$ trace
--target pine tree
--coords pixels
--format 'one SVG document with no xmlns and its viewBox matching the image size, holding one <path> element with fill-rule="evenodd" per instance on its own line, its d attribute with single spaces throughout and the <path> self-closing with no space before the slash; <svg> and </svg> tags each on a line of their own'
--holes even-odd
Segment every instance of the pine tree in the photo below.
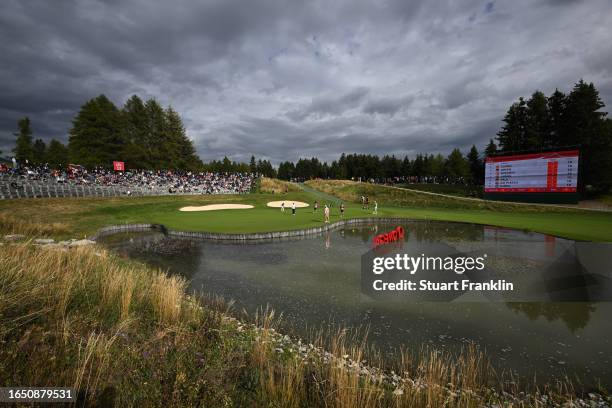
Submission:
<svg viewBox="0 0 612 408">
<path fill-rule="evenodd" d="M 567 145 L 566 140 L 568 140 L 565 129 L 566 126 L 565 121 L 565 117 L 567 102 L 567 98 L 565 94 L 556 89 L 548 99 L 548 108 L 550 121 L 549 134 L 547 138 L 551 147 Z"/>
<path fill-rule="evenodd" d="M 295 167 L 292 162 L 286 161 L 288 162 L 282 162 L 279 164 L 278 173 L 278 178 L 284 180 L 289 180 L 292 178 L 295 171 Z M 253 156 L 252 159 L 254 159 Z"/>
<path fill-rule="evenodd" d="M 612 120 L 608 118 L 605 121 L 603 128 L 602 139 L 600 143 L 603 147 L 599 153 L 600 169 L 596 179 L 592 182 L 598 190 L 603 193 L 611 191 L 612 187 Z"/>
<path fill-rule="evenodd" d="M 484 170 L 482 161 L 481 161 L 479 153 L 475 145 L 473 145 L 470 150 L 467 156 L 467 159 L 469 163 L 470 173 L 471 182 L 475 184 L 482 184 Z"/>
<path fill-rule="evenodd" d="M 593 84 L 580 80 L 574 87 L 568 96 L 564 118 L 565 127 L 564 132 L 566 136 L 562 141 L 566 145 L 579 144 L 582 154 L 582 179 L 585 185 L 591 185 L 598 190 L 606 190 L 610 187 L 605 181 L 612 170 L 610 164 L 612 160 L 612 140 L 606 130 L 605 112 L 599 110 L 605 106 Z M 568 139 L 571 134 L 572 139 Z"/>
<path fill-rule="evenodd" d="M 125 145 L 122 133 L 121 118 L 120 112 L 112 102 L 104 95 L 100 95 L 84 104 L 73 121 L 73 126 L 70 131 L 69 146 L 70 160 L 77 164 L 89 167 L 101 166 L 110 167 L 113 161 L 118 159 Z"/>
<path fill-rule="evenodd" d="M 160 104 L 154 99 L 148 99 L 145 104 L 145 117 L 146 151 L 148 160 L 153 168 L 161 169 L 169 167 L 171 161 L 168 154 L 168 141 L 166 133 L 166 127 L 164 110 Z"/>
<path fill-rule="evenodd" d="M 15 157 L 19 163 L 25 164 L 26 161 L 31 162 L 33 161 L 32 133 L 30 120 L 27 116 L 18 121 L 18 126 L 19 132 L 14 134 L 16 137 L 16 146 L 13 150 Z"/>
<path fill-rule="evenodd" d="M 137 95 L 134 95 L 127 100 L 122 110 L 123 122 L 123 131 L 126 141 L 121 159 L 122 158 L 128 169 L 149 169 L 157 167 L 149 159 L 148 155 L 147 124 L 147 118 L 144 103 Z"/>
<path fill-rule="evenodd" d="M 446 162 L 445 171 L 446 175 L 456 182 L 469 177 L 469 165 L 468 163 L 459 149 L 455 148 L 449 155 Z"/>
<path fill-rule="evenodd" d="M 421 180 L 424 175 L 424 164 L 423 155 L 418 153 L 413 163 L 412 170 L 412 175 L 417 177 L 417 182 L 421 182 Z"/>
<path fill-rule="evenodd" d="M 60 142 L 55 139 L 52 139 L 47 149 L 46 158 L 46 162 L 53 168 L 65 168 L 68 164 L 68 148 Z"/>
<path fill-rule="evenodd" d="M 551 143 L 550 138 L 550 129 L 551 125 L 548 107 L 548 101 L 545 95 L 539 91 L 535 91 L 526 104 L 527 109 L 526 114 L 525 144 L 523 149 L 535 149 L 540 150 L 544 148 L 550 147 Z"/>
<path fill-rule="evenodd" d="M 409 156 L 405 156 L 402 162 L 401 173 L 402 177 L 408 177 L 411 175 L 412 169 L 412 165 L 411 160 L 407 157 Z"/>
<path fill-rule="evenodd" d="M 492 156 L 496 154 L 498 149 L 497 150 L 497 146 L 492 138 L 490 141 L 488 145 L 486 146 L 485 151 L 485 156 L 487 157 Z"/>
<path fill-rule="evenodd" d="M 195 148 L 191 140 L 187 137 L 185 129 L 179 114 L 171 107 L 168 107 L 164 112 L 165 117 L 164 121 L 165 125 L 166 139 L 166 152 L 169 162 L 169 168 L 178 169 L 196 170 L 202 166 L 201 160 L 197 156 Z"/>
<path fill-rule="evenodd" d="M 439 180 L 444 175 L 445 159 L 442 154 L 438 153 L 435 156 L 431 155 L 429 161 L 430 175 L 435 177 Z"/>
<path fill-rule="evenodd" d="M 422 167 L 423 175 L 429 177 L 432 173 L 432 169 L 431 164 L 433 160 L 433 155 L 429 155 L 425 154 L 426 155 L 423 155 Z"/>
<path fill-rule="evenodd" d="M 33 150 L 32 157 L 32 162 L 37 165 L 41 165 L 45 163 L 46 159 L 46 145 L 43 140 L 37 138 L 33 145 L 32 152 Z"/>
<path fill-rule="evenodd" d="M 502 151 L 517 151 L 525 149 L 527 146 L 526 139 L 527 117 L 527 110 L 526 103 L 522 97 L 517 102 L 511 105 L 503 120 L 505 124 L 498 133 L 497 136 L 499 146 Z"/>
</svg>

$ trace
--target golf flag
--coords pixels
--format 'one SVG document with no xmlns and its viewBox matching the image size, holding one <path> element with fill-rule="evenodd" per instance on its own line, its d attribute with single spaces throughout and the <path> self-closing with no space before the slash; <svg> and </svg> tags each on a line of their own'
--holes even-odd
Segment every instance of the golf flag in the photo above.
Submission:
<svg viewBox="0 0 612 408">
<path fill-rule="evenodd" d="M 113 161 L 113 166 L 115 171 L 124 171 L 125 169 L 124 162 L 122 161 Z"/>
</svg>

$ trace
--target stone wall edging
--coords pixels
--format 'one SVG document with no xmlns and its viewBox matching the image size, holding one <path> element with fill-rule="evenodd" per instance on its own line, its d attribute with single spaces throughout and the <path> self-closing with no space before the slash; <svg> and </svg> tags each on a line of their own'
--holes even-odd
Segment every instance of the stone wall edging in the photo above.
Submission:
<svg viewBox="0 0 612 408">
<path fill-rule="evenodd" d="M 158 230 L 168 235 L 185 238 L 190 238 L 210 240 L 235 241 L 267 240 L 302 237 L 321 234 L 326 232 L 333 231 L 342 227 L 365 225 L 373 223 L 389 223 L 404 222 L 410 220 L 410 218 L 395 217 L 391 218 L 381 217 L 369 217 L 365 218 L 355 218 L 337 221 L 333 223 L 316 227 L 311 227 L 297 230 L 279 231 L 256 233 L 229 233 L 199 232 L 179 231 L 170 229 L 161 224 L 133 224 L 113 225 L 101 228 L 89 239 L 94 240 L 106 236 L 124 232 L 138 232 L 152 230 Z"/>
</svg>

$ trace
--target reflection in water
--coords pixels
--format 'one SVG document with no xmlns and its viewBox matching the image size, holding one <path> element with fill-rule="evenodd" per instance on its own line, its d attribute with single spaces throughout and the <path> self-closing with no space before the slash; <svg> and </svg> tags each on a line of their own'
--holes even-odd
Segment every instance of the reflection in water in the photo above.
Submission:
<svg viewBox="0 0 612 408">
<path fill-rule="evenodd" d="M 506 304 L 511 310 L 522 313 L 532 321 L 542 317 L 551 322 L 557 320 L 561 320 L 566 326 L 570 330 L 575 333 L 580 329 L 585 328 L 590 320 L 591 314 L 595 312 L 596 308 L 594 304 L 583 302 L 555 303 L 525 302 L 512 302 Z"/>
<path fill-rule="evenodd" d="M 251 312 L 266 304 L 283 313 L 286 332 L 303 337 L 310 328 L 323 326 L 332 321 L 351 327 L 370 327 L 369 341 L 390 356 L 400 347 L 414 348 L 429 345 L 448 350 L 456 350 L 470 343 L 486 350 L 498 371 L 512 371 L 540 381 L 568 375 L 572 378 L 580 377 L 585 386 L 600 383 L 605 386 L 612 386 L 611 356 L 612 350 L 609 317 L 612 312 L 612 303 L 412 303 L 375 300 L 360 292 L 360 256 L 371 249 L 371 240 L 374 235 L 390 231 L 398 225 L 381 224 L 335 231 L 318 237 L 289 241 L 268 241 L 261 243 L 227 243 L 170 239 L 156 233 L 126 234 L 104 238 L 103 242 L 120 253 L 184 276 L 190 280 L 190 288 L 236 300 L 237 307 Z M 441 222 L 406 222 L 402 225 L 406 232 L 405 242 L 397 243 L 408 248 L 416 243 L 443 243 L 458 247 L 481 243 L 512 247 L 512 242 L 521 241 L 533 248 L 528 260 L 517 257 L 526 255 L 520 251 L 503 260 L 508 268 L 520 269 L 530 267 L 564 249 L 569 241 L 532 233 L 468 224 Z"/>
</svg>

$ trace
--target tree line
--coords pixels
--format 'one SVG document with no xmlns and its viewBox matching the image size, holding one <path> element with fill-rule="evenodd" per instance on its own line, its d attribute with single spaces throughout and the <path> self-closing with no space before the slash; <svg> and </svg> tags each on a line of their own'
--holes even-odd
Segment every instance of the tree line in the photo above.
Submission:
<svg viewBox="0 0 612 408">
<path fill-rule="evenodd" d="M 203 170 L 213 172 L 223 173 L 224 172 L 234 172 L 247 173 L 260 174 L 267 177 L 276 177 L 277 173 L 270 161 L 266 160 L 256 160 L 254 156 L 251 156 L 249 163 L 232 161 L 226 156 L 221 160 L 213 160 L 203 165 Z"/>
<path fill-rule="evenodd" d="M 67 165 L 69 161 L 68 149 L 63 143 L 53 138 L 48 145 L 41 139 L 37 139 L 33 141 L 31 122 L 27 116 L 18 121 L 18 132 L 14 134 L 16 138 L 15 148 L 13 149 L 14 157 L 21 163 L 29 163 L 37 165 L 48 163 L 53 166 L 58 167 L 63 167 Z"/>
<path fill-rule="evenodd" d="M 411 179 L 416 182 L 461 183 L 482 184 L 484 180 L 484 168 L 482 159 L 475 145 L 465 156 L 459 149 L 454 149 L 448 156 L 428 154 L 417 154 L 415 158 L 411 160 L 407 155 L 402 158 L 392 155 L 381 156 L 368 154 L 343 154 L 330 164 L 320 161 L 316 158 L 306 159 L 300 159 L 295 163 L 288 161 L 280 163 L 278 170 L 278 177 L 285 180 L 294 179 L 326 178 L 343 179 L 354 179 L 382 181 L 390 181 L 394 179 Z"/>
</svg>

